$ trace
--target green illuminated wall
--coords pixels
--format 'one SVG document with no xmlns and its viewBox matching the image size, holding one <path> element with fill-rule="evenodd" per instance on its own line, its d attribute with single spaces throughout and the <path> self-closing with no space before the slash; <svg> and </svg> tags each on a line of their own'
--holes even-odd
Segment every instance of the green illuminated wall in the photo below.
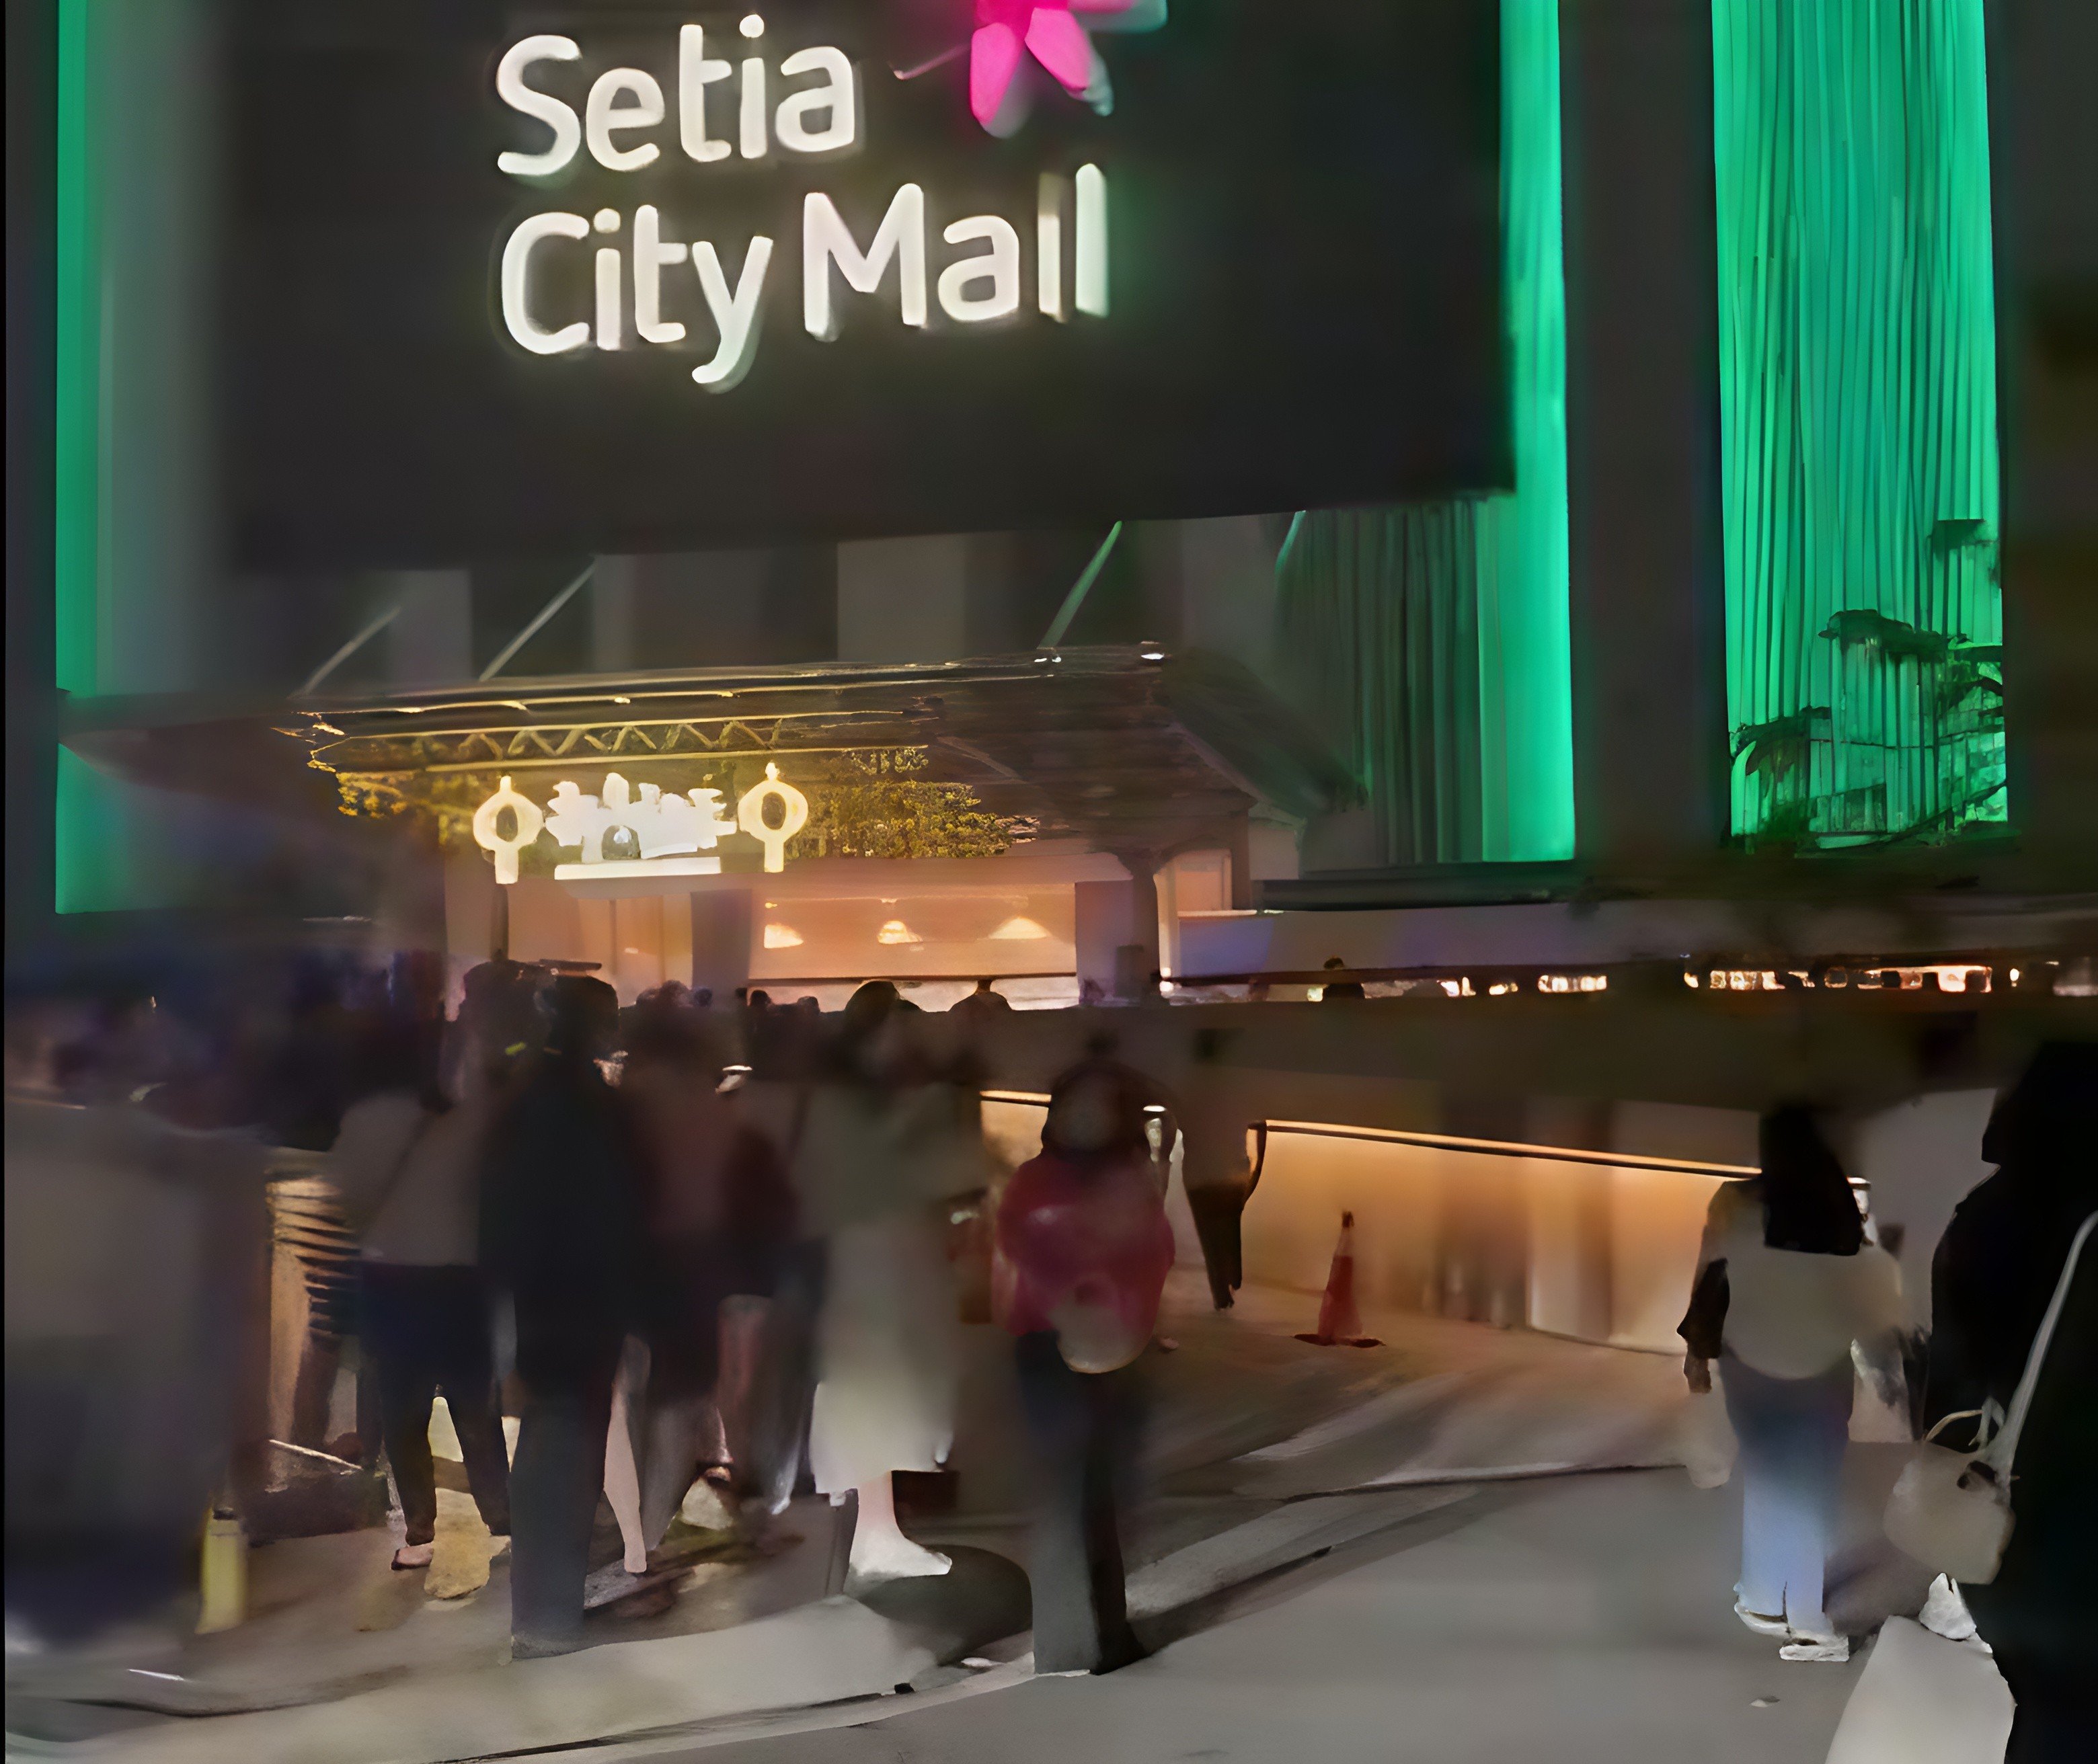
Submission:
<svg viewBox="0 0 2098 1764">
<path fill-rule="evenodd" d="M 1574 848 L 1565 406 L 1566 332 L 1561 230 L 1559 0 L 1502 0 L 1503 248 L 1516 493 L 1382 509 L 1307 512 L 1279 559 L 1279 634 L 1307 694 L 1350 757 L 1374 818 L 1380 861 L 1395 864 L 1568 859 Z"/>
<path fill-rule="evenodd" d="M 98 141 L 93 102 L 99 10 L 89 0 L 59 0 L 57 143 L 55 366 L 57 384 L 55 438 L 55 512 L 56 683 L 62 691 L 85 694 L 95 691 L 100 502 L 100 219 Z"/>
<path fill-rule="evenodd" d="M 91 696 L 98 687 L 103 461 L 100 153 L 95 107 L 101 11 L 91 0 L 59 0 L 56 230 L 54 592 L 56 687 L 64 693 Z M 54 804 L 55 906 L 64 913 L 127 904 L 125 889 L 112 884 L 128 873 L 128 829 L 121 787 L 61 747 Z"/>
<path fill-rule="evenodd" d="M 217 570 L 208 468 L 210 213 L 215 179 L 213 50 L 216 0 L 55 0 L 57 32 L 54 463 L 54 682 L 74 697 L 182 691 L 202 685 L 212 647 L 205 619 Z M 60 753 L 55 810 L 55 904 L 60 912 L 168 905 L 187 887 L 194 867 L 181 849 L 186 818 L 160 797 Z"/>
<path fill-rule="evenodd" d="M 1995 333 L 1982 0 L 1713 0 L 1728 689 L 1734 833 L 1822 845 L 1955 836 L 2004 821 Z"/>
</svg>

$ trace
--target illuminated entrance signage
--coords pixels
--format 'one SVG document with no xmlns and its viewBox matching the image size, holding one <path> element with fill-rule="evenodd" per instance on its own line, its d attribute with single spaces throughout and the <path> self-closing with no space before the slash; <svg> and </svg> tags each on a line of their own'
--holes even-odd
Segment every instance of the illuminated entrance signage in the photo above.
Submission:
<svg viewBox="0 0 2098 1764">
<path fill-rule="evenodd" d="M 229 536 L 238 567 L 260 576 L 806 545 L 884 535 L 1086 528 L 1124 520 L 1250 515 L 1488 492 L 1510 485 L 1501 280 L 1499 0 L 451 0 L 405 7 L 359 0 L 223 0 L 230 18 L 224 261 L 216 262 Z"/>
<path fill-rule="evenodd" d="M 609 173 L 638 173 L 675 155 L 691 170 L 691 205 L 704 210 L 709 169 L 727 160 L 842 155 L 862 144 L 861 69 L 841 48 L 820 43 L 793 50 L 771 70 L 762 53 L 735 62 L 713 55 L 704 26 L 686 23 L 678 32 L 670 86 L 643 68 L 614 67 L 596 75 L 578 108 L 555 93 L 550 77 L 583 55 L 576 39 L 552 33 L 521 38 L 500 58 L 494 80 L 501 102 L 547 131 L 543 147 L 499 152 L 496 166 L 513 178 L 537 181 L 563 173 L 584 153 Z M 658 204 L 541 212 L 518 221 L 500 251 L 500 316 L 509 337 L 534 355 L 647 347 L 706 350 L 690 376 L 710 392 L 733 388 L 749 370 L 776 254 L 775 237 L 761 232 L 740 240 L 675 239 Z M 1086 163 L 1069 179 L 1042 174 L 1033 215 L 966 214 L 941 223 L 921 182 L 902 183 L 871 227 L 857 233 L 828 190 L 810 190 L 801 199 L 798 230 L 801 323 L 811 338 L 835 340 L 841 290 L 873 297 L 893 283 L 899 323 L 922 331 L 932 323 L 932 307 L 959 326 L 1012 318 L 1023 311 L 1022 227 L 1037 254 L 1030 300 L 1039 316 L 1065 320 L 1062 265 L 1069 229 L 1076 312 L 1104 318 L 1109 308 L 1108 178 L 1099 165 Z M 1082 93 L 1093 73 L 1086 36 L 1069 10 L 1037 7 L 1025 39 L 1069 86 Z M 1021 40 L 996 20 L 979 28 L 972 87 L 980 118 L 997 115 L 1015 72 L 999 46 Z M 588 296 L 562 307 L 543 291 L 548 261 L 563 252 L 589 256 Z M 753 50 L 766 35 L 764 20 L 753 13 L 739 27 Z M 928 226 L 954 253 L 933 271 Z M 985 84 L 985 42 L 1001 77 Z M 717 132 L 733 116 L 733 138 Z"/>
<path fill-rule="evenodd" d="M 493 855 L 498 884 L 515 884 L 519 874 L 518 854 L 546 831 L 559 846 L 578 849 L 580 861 L 556 864 L 555 880 L 597 880 L 719 874 L 722 862 L 714 853 L 722 839 L 742 833 L 762 845 L 766 872 L 783 871 L 786 845 L 806 825 L 810 805 L 803 792 L 780 779 L 777 766 L 768 762 L 766 779 L 740 796 L 733 818 L 724 814 L 722 792 L 710 788 L 666 794 L 653 783 L 641 784 L 637 796 L 625 777 L 612 772 L 604 780 L 602 796 L 583 792 L 572 781 L 560 782 L 544 809 L 515 788 L 511 776 L 503 776 L 498 789 L 478 806 L 472 819 L 472 836 Z M 512 818 L 507 836 L 501 830 L 506 810 Z"/>
</svg>

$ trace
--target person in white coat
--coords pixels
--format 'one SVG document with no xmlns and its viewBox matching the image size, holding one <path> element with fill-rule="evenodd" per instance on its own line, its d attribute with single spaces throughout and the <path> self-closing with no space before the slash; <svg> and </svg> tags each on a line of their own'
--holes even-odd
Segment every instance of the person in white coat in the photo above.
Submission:
<svg viewBox="0 0 2098 1764">
<path fill-rule="evenodd" d="M 826 1294 L 819 1327 L 809 1461 L 817 1489 L 838 1503 L 858 1497 L 849 1567 L 858 1582 L 946 1573 L 949 1559 L 909 1539 L 896 1520 L 892 1477 L 896 1471 L 930 1472 L 942 1465 L 952 1445 L 960 1369 L 958 1301 L 946 1249 L 945 1200 L 985 1187 L 989 1173 L 976 1096 L 939 1077 L 927 1045 L 924 1020 L 884 981 L 862 986 L 846 1009 L 825 1079 L 808 1088 L 798 1104 L 791 1166 L 805 1219 L 828 1240 Z"/>
</svg>

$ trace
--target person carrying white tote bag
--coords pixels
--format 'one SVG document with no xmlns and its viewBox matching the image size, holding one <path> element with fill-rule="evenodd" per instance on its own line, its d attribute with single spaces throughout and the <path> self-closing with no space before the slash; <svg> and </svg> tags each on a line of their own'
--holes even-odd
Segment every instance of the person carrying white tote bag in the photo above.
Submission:
<svg viewBox="0 0 2098 1764">
<path fill-rule="evenodd" d="M 1944 1639 L 1907 1618 L 1894 1617 L 1885 1626 L 1832 1742 L 1827 1764 L 1994 1764 L 2003 1758 L 2015 1714 L 2013 1699 L 1992 1658 L 1973 1643 Z M 2013 1526 L 2009 1497 L 2015 1455 L 2042 1367 L 2098 1214 L 2085 1218 L 2074 1240 L 2007 1414 L 1992 1431 L 1993 1406 L 1947 1415 L 1932 1429 L 1933 1436 L 1949 1421 L 1982 1417 L 1982 1437 L 1973 1452 L 1955 1451 L 1928 1439 L 1918 1444 L 1890 1500 L 1885 1517 L 1887 1535 L 1907 1554 L 1952 1578 L 1982 1586 L 1995 1579 Z"/>
<path fill-rule="evenodd" d="M 2085 1218 L 2074 1238 L 2001 1427 L 1989 1431 L 1994 1406 L 1944 1415 L 1918 1446 L 1891 1494 L 1884 1520 L 1886 1534 L 1903 1552 L 1961 1582 L 1985 1585 L 1995 1578 L 2014 1525 L 2010 1496 L 2014 1458 L 2046 1354 L 2098 1214 Z M 1956 1450 L 1935 1443 L 1935 1437 L 1949 1422 L 1980 1417 L 1982 1435 L 1974 1452 Z"/>
</svg>

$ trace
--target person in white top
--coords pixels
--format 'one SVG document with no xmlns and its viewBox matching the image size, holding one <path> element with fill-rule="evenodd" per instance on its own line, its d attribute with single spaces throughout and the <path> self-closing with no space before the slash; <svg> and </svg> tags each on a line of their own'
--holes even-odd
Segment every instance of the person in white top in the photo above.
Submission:
<svg viewBox="0 0 2098 1764">
<path fill-rule="evenodd" d="M 510 1533 L 509 1470 L 496 1390 L 489 1297 L 477 1261 L 481 1152 L 511 1058 L 505 1046 L 516 1037 L 472 991 L 458 1031 L 467 1044 L 455 1105 L 438 1090 L 423 1041 L 402 1024 L 382 1026 L 365 1051 L 366 1095 L 346 1111 L 331 1157 L 331 1174 L 362 1241 L 360 1331 L 375 1361 L 386 1452 L 402 1509 L 406 1536 L 392 1565 L 403 1570 L 426 1568 L 432 1559 L 437 1512 L 435 1476 L 428 1436 L 434 1397 L 442 1390 L 459 1439 L 470 1486 L 484 1521 L 498 1538 Z"/>
<path fill-rule="evenodd" d="M 1879 1361 L 1903 1322 L 1898 1269 L 1890 1255 L 1865 1240 L 1863 1217 L 1839 1161 L 1806 1108 L 1786 1107 L 1761 1123 L 1761 1175 L 1720 1188 L 1708 1213 L 1691 1310 L 1680 1329 L 1688 1346 L 1684 1373 L 1693 1391 L 1710 1390 L 1711 1360 L 1719 1359 L 1727 1412 L 1740 1440 L 1745 1497 L 1743 1560 L 1735 1611 L 1752 1630 L 1784 1638 L 1780 1656 L 1790 1661 L 1846 1660 L 1849 1639 L 1837 1634 L 1824 1608 L 1825 1564 L 1837 1513 L 1854 1389 L 1852 1343 Z"/>
</svg>

